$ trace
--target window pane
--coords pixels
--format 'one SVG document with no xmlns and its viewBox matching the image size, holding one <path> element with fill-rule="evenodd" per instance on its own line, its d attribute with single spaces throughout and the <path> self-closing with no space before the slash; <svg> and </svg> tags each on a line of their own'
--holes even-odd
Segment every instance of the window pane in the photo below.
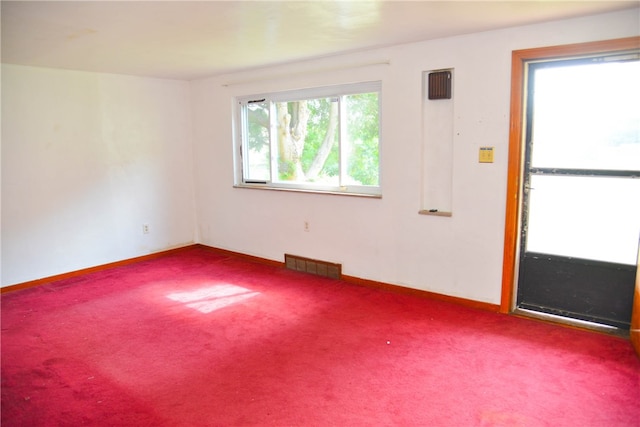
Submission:
<svg viewBox="0 0 640 427">
<path fill-rule="evenodd" d="M 356 185 L 379 186 L 379 108 L 378 93 L 365 93 L 363 94 L 349 95 L 344 97 L 345 101 L 346 128 L 346 141 L 342 141 L 343 163 L 346 167 L 346 175 L 343 179 L 342 185 Z"/>
<path fill-rule="evenodd" d="M 259 103 L 252 103 L 247 105 L 247 148 L 245 156 L 244 179 L 251 181 L 270 181 L 270 165 L 269 122 L 269 107 L 267 102 L 261 102 Z"/>
<path fill-rule="evenodd" d="M 352 84 L 338 85 L 247 96 L 236 98 L 240 107 L 236 111 L 243 129 L 238 133 L 242 138 L 236 139 L 241 155 L 235 157 L 236 176 L 235 185 L 284 190 L 341 193 L 376 197 L 380 195 L 379 176 L 379 96 L 381 88 L 380 82 L 364 82 Z"/>
<path fill-rule="evenodd" d="M 640 170 L 640 77 L 640 61 L 634 61 L 542 68 L 535 71 L 533 138 L 535 149 L 532 154 L 532 167 L 555 167 L 584 169 Z"/>
<path fill-rule="evenodd" d="M 277 125 L 278 171 L 278 180 L 283 182 L 304 183 L 313 183 L 337 186 L 339 182 L 337 147 L 339 143 L 338 139 L 338 118 L 339 105 L 338 98 L 318 98 L 298 101 L 280 102 L 276 103 Z"/>
<path fill-rule="evenodd" d="M 531 182 L 527 244 L 527 251 L 634 265 L 636 261 L 640 231 L 640 179 L 606 177 L 541 176 L 533 175 Z"/>
</svg>

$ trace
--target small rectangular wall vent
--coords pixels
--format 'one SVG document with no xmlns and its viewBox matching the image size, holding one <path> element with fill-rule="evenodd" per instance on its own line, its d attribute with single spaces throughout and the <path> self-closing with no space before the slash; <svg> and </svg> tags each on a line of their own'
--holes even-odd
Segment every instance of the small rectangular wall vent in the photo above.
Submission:
<svg viewBox="0 0 640 427">
<path fill-rule="evenodd" d="M 287 269 L 303 272 L 315 275 L 337 279 L 341 279 L 341 264 L 327 262 L 293 255 L 289 254 L 285 254 L 285 264 Z"/>
<path fill-rule="evenodd" d="M 438 71 L 429 73 L 428 78 L 428 99 L 432 100 L 445 99 L 451 99 L 451 78 L 452 74 L 451 71 Z"/>
</svg>

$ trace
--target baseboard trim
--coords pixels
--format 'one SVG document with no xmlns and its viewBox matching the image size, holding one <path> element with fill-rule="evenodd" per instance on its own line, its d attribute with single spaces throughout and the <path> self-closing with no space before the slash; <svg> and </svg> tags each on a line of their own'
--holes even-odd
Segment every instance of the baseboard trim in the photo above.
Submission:
<svg viewBox="0 0 640 427">
<path fill-rule="evenodd" d="M 279 267 L 284 268 L 286 263 L 256 256 L 250 255 L 244 253 L 223 249 L 202 244 L 196 244 L 192 246 L 207 250 L 221 255 L 236 257 L 244 260 L 274 267 Z"/>
<path fill-rule="evenodd" d="M 117 267 L 158 258 L 192 248 L 198 245 L 192 244 L 178 247 L 140 256 L 86 268 L 33 280 L 12 285 L 0 288 L 0 294 L 6 293 L 37 286 L 52 282 L 75 277 Z"/>
<path fill-rule="evenodd" d="M 355 285 L 384 290 L 397 293 L 418 296 L 424 298 L 452 303 L 470 308 L 482 310 L 496 313 L 500 311 L 500 305 L 488 303 L 457 297 L 396 285 L 342 274 L 340 280 Z M 205 245 L 201 244 L 196 244 L 195 246 L 203 248 L 223 255 L 234 256 L 254 262 L 270 266 L 286 268 L 286 263 L 264 258 Z"/>
<path fill-rule="evenodd" d="M 194 248 L 200 248 L 221 255 L 239 258 L 248 261 L 279 268 L 286 268 L 286 263 L 243 253 L 196 243 L 123 260 L 38 279 L 0 288 L 1 294 L 33 287 L 56 281 L 62 280 L 121 266 L 154 259 Z M 430 299 L 452 303 L 470 308 L 499 313 L 500 305 L 493 304 L 421 290 L 372 280 L 359 278 L 354 276 L 342 275 L 341 280 L 350 284 L 389 291 L 397 293 L 417 296 Z"/>
<path fill-rule="evenodd" d="M 427 291 L 413 288 L 365 279 L 347 275 L 343 275 L 342 280 L 348 283 L 371 288 L 379 289 L 402 294 L 411 295 L 434 300 L 452 303 L 470 308 L 499 313 L 500 305 L 478 301 L 442 294 Z"/>
</svg>

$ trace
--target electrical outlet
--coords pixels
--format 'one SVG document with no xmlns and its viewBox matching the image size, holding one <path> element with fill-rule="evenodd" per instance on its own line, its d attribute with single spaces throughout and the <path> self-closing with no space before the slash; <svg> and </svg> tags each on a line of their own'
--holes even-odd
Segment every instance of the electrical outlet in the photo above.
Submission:
<svg viewBox="0 0 640 427">
<path fill-rule="evenodd" d="M 143 224 L 142 226 L 142 230 L 143 234 L 149 234 L 150 232 L 150 228 L 149 224 Z"/>
<path fill-rule="evenodd" d="M 305 232 L 309 232 L 310 230 L 310 225 L 308 221 L 304 221 L 304 230 Z"/>
</svg>

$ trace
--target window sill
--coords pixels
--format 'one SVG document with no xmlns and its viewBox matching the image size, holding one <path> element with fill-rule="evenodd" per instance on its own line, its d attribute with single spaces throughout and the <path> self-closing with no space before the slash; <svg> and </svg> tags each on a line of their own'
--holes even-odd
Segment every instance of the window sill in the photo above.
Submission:
<svg viewBox="0 0 640 427">
<path fill-rule="evenodd" d="M 291 192 L 335 195 L 381 199 L 382 195 L 380 194 L 368 193 L 324 190 L 317 190 L 305 188 L 297 188 L 279 187 L 267 186 L 258 184 L 254 185 L 250 184 L 235 184 L 234 188 L 246 189 L 265 190 L 278 191 Z"/>
</svg>

